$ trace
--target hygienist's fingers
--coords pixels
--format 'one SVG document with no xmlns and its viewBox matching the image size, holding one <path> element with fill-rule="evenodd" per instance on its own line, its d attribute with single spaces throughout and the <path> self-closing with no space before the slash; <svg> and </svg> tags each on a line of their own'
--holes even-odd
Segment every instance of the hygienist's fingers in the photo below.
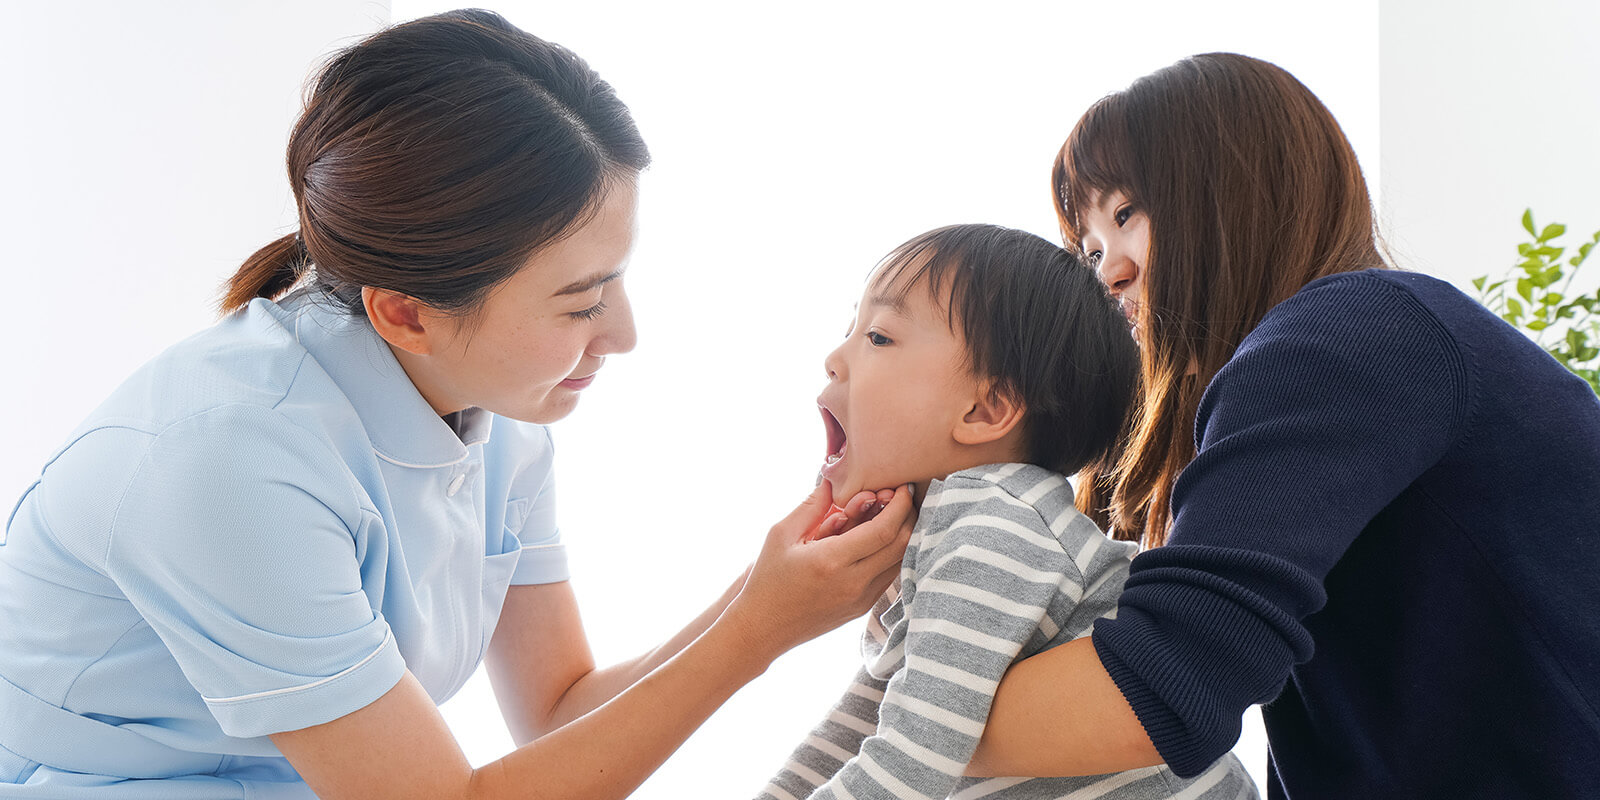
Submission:
<svg viewBox="0 0 1600 800">
<path fill-rule="evenodd" d="M 880 502 L 878 493 L 862 490 L 849 499 L 842 509 L 847 521 L 845 529 L 852 528 L 871 519 L 879 513 L 893 495 L 892 491 L 883 492 L 885 498 Z"/>
<path fill-rule="evenodd" d="M 823 480 L 813 490 L 809 496 L 769 531 L 769 540 L 776 539 L 786 545 L 812 538 L 814 532 L 820 536 L 830 534 L 826 531 L 817 531 L 819 524 L 824 523 L 824 517 L 832 507 L 832 489 L 829 481 Z"/>
<path fill-rule="evenodd" d="M 849 563 L 860 562 L 875 573 L 899 562 L 917 518 L 912 503 L 912 487 L 908 484 L 896 489 L 890 503 L 871 520 L 834 537 L 828 543 L 834 549 L 834 556 Z"/>
</svg>

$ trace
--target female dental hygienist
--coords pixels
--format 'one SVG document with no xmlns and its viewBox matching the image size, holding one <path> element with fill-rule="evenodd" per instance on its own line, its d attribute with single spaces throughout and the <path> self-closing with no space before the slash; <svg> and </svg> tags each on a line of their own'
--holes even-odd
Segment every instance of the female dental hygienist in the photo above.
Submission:
<svg viewBox="0 0 1600 800">
<path fill-rule="evenodd" d="M 622 278 L 633 236 L 636 177 L 649 157 L 625 106 L 581 59 L 484 11 L 445 13 L 388 29 L 344 51 L 322 71 L 289 143 L 288 163 L 301 229 L 259 250 L 232 278 L 223 322 L 169 349 L 130 378 L 67 440 L 14 510 L 0 554 L 0 798 L 612 798 L 626 796 L 726 699 L 789 648 L 864 612 L 896 572 L 911 526 L 908 491 L 865 493 L 831 516 L 825 486 L 771 530 L 757 563 L 713 606 L 662 647 L 611 668 L 595 669 L 578 616 L 553 515 L 550 440 L 541 426 L 569 414 L 608 354 L 630 350 L 635 336 Z M 436 710 L 484 660 L 519 750 L 478 770 L 470 767 Z"/>
</svg>

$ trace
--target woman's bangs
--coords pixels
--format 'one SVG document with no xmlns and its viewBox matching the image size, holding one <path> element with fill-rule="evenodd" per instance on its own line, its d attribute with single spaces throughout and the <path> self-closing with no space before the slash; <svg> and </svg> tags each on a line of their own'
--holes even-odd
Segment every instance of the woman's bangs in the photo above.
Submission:
<svg viewBox="0 0 1600 800">
<path fill-rule="evenodd" d="M 1121 93 L 1106 96 L 1097 102 L 1080 118 L 1057 155 L 1052 174 L 1054 201 L 1063 238 L 1075 250 L 1082 236 L 1080 221 L 1083 211 L 1090 206 L 1091 198 L 1112 191 L 1122 191 L 1133 196 L 1131 152 Z"/>
</svg>

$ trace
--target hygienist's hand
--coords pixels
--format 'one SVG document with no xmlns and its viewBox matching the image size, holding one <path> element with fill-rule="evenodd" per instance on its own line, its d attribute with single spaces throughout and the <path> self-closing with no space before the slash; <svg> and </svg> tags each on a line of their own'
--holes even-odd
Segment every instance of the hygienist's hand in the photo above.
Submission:
<svg viewBox="0 0 1600 800">
<path fill-rule="evenodd" d="M 865 613 L 896 576 L 915 521 L 911 486 L 907 485 L 884 495 L 887 500 L 877 512 L 871 508 L 880 498 L 865 499 L 859 494 L 847 503 L 842 533 L 817 537 L 819 527 L 829 517 L 831 488 L 824 480 L 800 506 L 771 529 L 759 557 L 740 592 L 719 622 L 739 627 L 763 656 L 773 659 L 784 652 Z"/>
<path fill-rule="evenodd" d="M 809 535 L 810 540 L 836 535 L 851 529 L 873 518 L 891 502 L 895 493 L 893 489 L 883 489 L 876 492 L 862 491 L 853 496 L 842 508 L 832 507 L 819 524 Z"/>
</svg>

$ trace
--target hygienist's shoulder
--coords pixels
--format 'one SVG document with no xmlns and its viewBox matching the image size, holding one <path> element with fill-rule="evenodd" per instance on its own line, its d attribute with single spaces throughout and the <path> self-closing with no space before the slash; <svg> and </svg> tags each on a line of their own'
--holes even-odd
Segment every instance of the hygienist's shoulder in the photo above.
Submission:
<svg viewBox="0 0 1600 800">
<path fill-rule="evenodd" d="M 249 473 L 262 480 L 286 480 L 314 491 L 353 522 L 360 513 L 360 491 L 349 471 L 349 457 L 371 453 L 359 419 L 332 379 L 298 342 L 294 328 L 301 316 L 266 301 L 259 301 L 168 349 L 133 373 L 68 439 L 46 465 L 36 486 L 56 528 L 84 530 L 109 530 L 125 489 L 137 478 L 161 485 L 190 483 L 197 473 Z"/>
<path fill-rule="evenodd" d="M 293 327 L 297 320 L 275 305 L 259 300 L 206 329 L 176 343 L 134 371 L 81 425 L 74 436 L 107 426 L 126 427 L 156 433 L 182 419 L 217 408 L 237 404 L 271 408 L 282 402 L 293 388 L 309 355 L 296 339 Z"/>
</svg>

